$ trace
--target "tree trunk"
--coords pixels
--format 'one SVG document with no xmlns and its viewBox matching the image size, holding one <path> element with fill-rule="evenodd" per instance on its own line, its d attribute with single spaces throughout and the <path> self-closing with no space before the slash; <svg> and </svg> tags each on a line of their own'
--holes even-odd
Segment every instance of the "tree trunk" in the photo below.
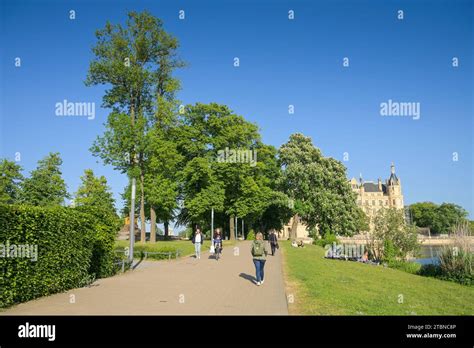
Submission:
<svg viewBox="0 0 474 348">
<path fill-rule="evenodd" d="M 165 239 L 167 239 L 169 235 L 169 221 L 165 221 L 164 224 L 164 233 Z"/>
<path fill-rule="evenodd" d="M 151 243 L 155 243 L 156 241 L 156 213 L 153 207 L 151 207 L 150 210 L 150 241 Z"/>
<path fill-rule="evenodd" d="M 297 236 L 297 229 L 299 221 L 299 217 L 298 214 L 295 214 L 293 217 L 291 232 L 290 237 L 291 240 L 295 240 Z"/>
<path fill-rule="evenodd" d="M 140 177 L 140 189 L 141 193 L 140 208 L 141 231 L 141 243 L 145 243 L 146 239 L 146 234 L 145 213 L 145 205 L 144 198 L 145 200 L 144 193 L 144 177 L 143 172 L 141 172 Z"/>
<path fill-rule="evenodd" d="M 235 217 L 232 215 L 229 220 L 230 228 L 229 227 L 230 232 L 230 236 L 229 238 L 230 240 L 234 240 L 235 238 L 235 226 L 234 228 Z"/>
</svg>

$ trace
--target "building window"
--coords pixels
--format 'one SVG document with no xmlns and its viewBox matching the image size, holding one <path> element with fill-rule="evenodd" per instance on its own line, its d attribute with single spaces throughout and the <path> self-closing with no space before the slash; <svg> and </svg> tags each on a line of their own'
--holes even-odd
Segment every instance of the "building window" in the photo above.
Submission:
<svg viewBox="0 0 474 348">
<path fill-rule="evenodd" d="M 393 204 L 395 207 L 396 203 L 396 200 L 394 198 L 393 200 Z"/>
<path fill-rule="evenodd" d="M 383 204 L 382 200 L 379 200 L 379 206 L 382 206 Z"/>
<path fill-rule="evenodd" d="M 372 200 L 372 206 L 375 206 L 375 200 Z"/>
</svg>

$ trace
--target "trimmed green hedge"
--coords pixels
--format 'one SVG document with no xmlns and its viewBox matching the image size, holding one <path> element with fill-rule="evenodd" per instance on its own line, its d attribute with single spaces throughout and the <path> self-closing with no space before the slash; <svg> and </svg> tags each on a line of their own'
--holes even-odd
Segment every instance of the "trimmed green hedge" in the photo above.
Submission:
<svg viewBox="0 0 474 348">
<path fill-rule="evenodd" d="M 75 208 L 77 210 L 88 214 L 94 218 L 95 223 L 93 243 L 93 250 L 91 266 L 89 272 L 97 278 L 101 278 L 110 276 L 116 273 L 118 269 L 114 262 L 120 260 L 114 252 L 116 236 L 121 226 L 121 219 L 114 213 L 103 211 L 95 207 L 89 207 L 84 206 Z"/>
<path fill-rule="evenodd" d="M 113 246 L 115 235 L 114 231 L 115 225 L 107 227 L 108 221 L 100 222 L 97 216 L 79 211 L 79 209 L 64 207 L 45 208 L 22 205 L 15 206 L 9 205 L 0 205 L 0 243 L 3 247 L 0 251 L 0 307 L 5 307 L 13 304 L 30 300 L 39 297 L 86 285 L 91 279 L 110 275 L 114 273 L 113 256 Z M 2 252 L 7 244 L 11 245 L 22 245 L 37 246 L 37 261 L 22 257 L 5 257 Z"/>
<path fill-rule="evenodd" d="M 247 233 L 246 240 L 255 240 L 255 234 L 253 229 L 252 229 Z"/>
</svg>

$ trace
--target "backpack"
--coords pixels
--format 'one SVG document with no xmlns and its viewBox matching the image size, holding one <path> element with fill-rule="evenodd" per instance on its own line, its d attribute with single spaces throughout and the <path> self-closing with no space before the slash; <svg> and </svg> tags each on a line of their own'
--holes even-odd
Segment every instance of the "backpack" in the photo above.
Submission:
<svg viewBox="0 0 474 348">
<path fill-rule="evenodd" d="M 253 256 L 259 257 L 264 255 L 264 244 L 261 242 L 255 241 L 253 244 Z"/>
</svg>

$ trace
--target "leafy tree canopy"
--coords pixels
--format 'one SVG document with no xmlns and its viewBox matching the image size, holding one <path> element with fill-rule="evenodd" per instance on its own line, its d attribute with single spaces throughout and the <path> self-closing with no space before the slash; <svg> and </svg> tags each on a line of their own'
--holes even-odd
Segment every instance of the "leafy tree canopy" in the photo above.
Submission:
<svg viewBox="0 0 474 348">
<path fill-rule="evenodd" d="M 62 160 L 59 153 L 50 153 L 49 155 L 39 161 L 36 169 L 32 171 L 30 177 L 25 179 L 22 185 L 21 202 L 24 203 L 37 206 L 48 206 L 63 205 L 66 198 L 71 198 L 67 191 L 67 187 L 62 177 L 62 173 L 60 167 L 62 163 Z"/>
<path fill-rule="evenodd" d="M 423 202 L 410 205 L 410 209 L 413 223 L 419 227 L 429 227 L 432 234 L 449 233 L 456 224 L 465 220 L 468 215 L 467 211 L 458 205 L 450 203 L 443 203 L 440 205 L 430 202 Z"/>
<path fill-rule="evenodd" d="M 21 173 L 22 169 L 20 165 L 16 164 L 14 161 L 10 161 L 4 158 L 0 163 L 0 203 L 7 204 L 13 204 L 19 201 L 20 193 L 21 188 L 20 185 L 23 179 L 23 175 Z"/>
<path fill-rule="evenodd" d="M 314 146 L 310 138 L 300 134 L 292 134 L 288 142 L 282 145 L 279 151 L 279 157 L 282 167 L 282 175 L 280 183 L 284 193 L 294 200 L 294 212 L 311 228 L 318 226 L 320 233 L 324 234 L 329 233 L 344 235 L 351 235 L 358 231 L 360 218 L 355 197 L 347 180 L 346 169 L 342 163 L 332 158 L 323 157 L 321 151 Z"/>
</svg>

